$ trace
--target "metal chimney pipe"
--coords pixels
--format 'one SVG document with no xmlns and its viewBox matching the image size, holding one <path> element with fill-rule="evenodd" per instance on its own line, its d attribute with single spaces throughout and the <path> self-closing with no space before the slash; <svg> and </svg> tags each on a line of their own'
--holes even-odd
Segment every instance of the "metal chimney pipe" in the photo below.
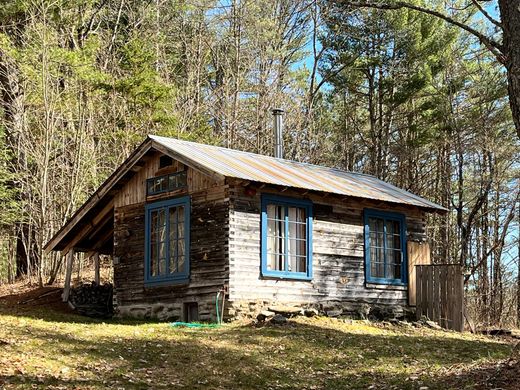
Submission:
<svg viewBox="0 0 520 390">
<path fill-rule="evenodd" d="M 282 116 L 284 112 L 281 108 L 272 108 L 272 112 L 274 119 L 274 157 L 279 158 L 283 158 L 283 118 Z"/>
</svg>

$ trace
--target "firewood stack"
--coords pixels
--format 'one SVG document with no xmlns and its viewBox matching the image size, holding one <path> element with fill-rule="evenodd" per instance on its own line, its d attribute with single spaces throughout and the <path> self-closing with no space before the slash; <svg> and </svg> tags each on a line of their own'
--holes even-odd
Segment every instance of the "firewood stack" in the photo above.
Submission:
<svg viewBox="0 0 520 390">
<path fill-rule="evenodd" d="M 113 316 L 113 286 L 109 283 L 103 285 L 99 285 L 94 282 L 90 284 L 82 284 L 72 289 L 70 294 L 69 303 L 79 314 L 96 318 L 109 318 Z"/>
</svg>

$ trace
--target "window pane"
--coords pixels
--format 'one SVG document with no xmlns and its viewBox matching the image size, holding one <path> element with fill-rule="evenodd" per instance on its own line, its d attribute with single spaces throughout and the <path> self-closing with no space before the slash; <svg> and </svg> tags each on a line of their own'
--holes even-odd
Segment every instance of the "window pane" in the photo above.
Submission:
<svg viewBox="0 0 520 390">
<path fill-rule="evenodd" d="M 283 206 L 275 205 L 267 205 L 267 214 L 268 218 L 267 223 L 268 226 L 267 245 L 268 262 L 267 266 L 269 270 L 283 271 L 285 268 L 285 256 L 286 251 L 285 244 L 285 209 Z"/>
<path fill-rule="evenodd" d="M 294 272 L 306 272 L 306 241 L 299 241 L 294 239 L 290 239 L 289 242 L 289 271 Z M 301 263 L 303 258 L 303 264 Z"/>
<path fill-rule="evenodd" d="M 374 262 L 372 263 L 371 264 L 371 276 L 375 278 L 384 278 L 384 263 L 378 262 Z"/>
<path fill-rule="evenodd" d="M 158 271 L 159 274 L 164 274 L 166 270 L 165 264 L 166 258 L 166 242 L 160 242 L 159 241 L 158 246 L 159 270 Z"/>
<path fill-rule="evenodd" d="M 284 219 L 284 207 L 282 206 L 270 204 L 268 205 L 267 206 L 267 217 L 271 219 Z"/>
<path fill-rule="evenodd" d="M 187 175 L 186 171 L 184 171 L 177 175 L 176 174 L 177 180 L 177 186 L 179 187 L 183 187 L 187 185 Z"/>
<path fill-rule="evenodd" d="M 178 206 L 177 208 L 176 206 L 178 217 L 178 223 L 184 223 L 185 219 L 185 210 L 184 206 Z"/>
<path fill-rule="evenodd" d="M 387 234 L 386 237 L 386 248 L 389 249 L 393 249 L 395 244 L 394 235 L 392 234 Z"/>
<path fill-rule="evenodd" d="M 306 221 L 306 210 L 303 208 L 289 207 L 288 210 L 288 216 L 289 222 L 294 222 L 305 223 Z"/>
<path fill-rule="evenodd" d="M 394 270 L 394 266 L 395 262 L 394 253 L 396 253 L 392 250 L 387 250 L 386 265 L 386 278 L 391 279 L 395 279 Z"/>
<path fill-rule="evenodd" d="M 392 236 L 390 241 L 394 242 L 393 243 L 392 247 L 396 249 L 402 249 L 401 246 L 401 236 L 398 234 Z"/>
<path fill-rule="evenodd" d="M 177 272 L 181 273 L 185 272 L 185 257 L 183 256 L 179 256 L 178 259 L 178 270 Z"/>
<path fill-rule="evenodd" d="M 393 230 L 394 224 L 393 226 L 393 221 L 387 221 L 386 226 L 386 232 L 388 236 L 392 236 L 390 235 L 394 234 L 394 228 Z"/>
<path fill-rule="evenodd" d="M 384 231 L 384 220 L 382 219 L 376 219 L 377 229 L 378 233 L 383 233 Z"/>
<path fill-rule="evenodd" d="M 370 273 L 371 277 L 378 277 L 377 274 L 377 269 L 376 265 L 377 263 L 373 261 L 371 261 L 370 264 Z M 371 252 L 372 252 L 372 248 L 371 247 Z M 372 257 L 372 253 L 371 254 L 371 259 Z"/>
<path fill-rule="evenodd" d="M 402 263 L 401 259 L 402 257 L 401 252 L 396 252 L 396 254 L 395 255 L 397 260 L 395 264 L 394 265 L 394 277 L 397 279 L 402 279 L 402 272 L 401 274 L 402 267 Z"/>
<path fill-rule="evenodd" d="M 177 248 L 178 256 L 184 256 L 185 254 L 185 241 L 186 240 L 182 239 L 177 242 Z"/>
<path fill-rule="evenodd" d="M 177 269 L 176 249 L 178 245 L 178 241 L 174 239 L 170 241 L 170 246 L 169 251 L 170 249 L 169 258 L 169 272 L 172 273 L 178 272 Z"/>
<path fill-rule="evenodd" d="M 169 209 L 170 239 L 170 240 L 174 240 L 177 239 L 177 234 L 178 230 L 177 225 L 177 219 L 178 217 L 177 213 L 177 209 L 178 208 L 174 207 Z"/>
<path fill-rule="evenodd" d="M 384 268 L 383 253 L 383 249 L 379 248 L 371 247 L 370 252 L 371 276 L 377 278 L 384 278 Z"/>
<path fill-rule="evenodd" d="M 382 262 L 378 262 L 380 263 L 376 263 L 377 275 L 378 275 L 377 277 L 383 278 L 385 277 L 384 272 L 384 263 Z"/>
<path fill-rule="evenodd" d="M 170 175 L 168 178 L 168 190 L 172 190 L 176 188 L 177 188 L 177 179 L 175 175 Z"/>
<path fill-rule="evenodd" d="M 298 256 L 291 254 L 289 257 L 289 271 L 292 272 L 306 272 L 306 257 L 304 256 Z"/>
<path fill-rule="evenodd" d="M 157 276 L 157 245 L 156 241 L 152 241 L 150 244 L 150 276 Z"/>
<path fill-rule="evenodd" d="M 156 243 L 157 241 L 158 230 L 157 229 L 158 219 L 158 215 L 157 211 L 153 211 L 151 212 L 150 225 L 150 242 L 152 243 Z"/>
<path fill-rule="evenodd" d="M 267 258 L 267 268 L 268 270 L 279 271 L 283 271 L 284 269 L 284 256 L 283 254 L 273 253 L 268 253 Z"/>
<path fill-rule="evenodd" d="M 371 246 L 370 248 L 371 252 L 370 260 L 376 262 L 384 262 L 384 248 L 382 247 Z"/>
<path fill-rule="evenodd" d="M 400 227 L 400 223 L 397 221 L 387 221 L 387 231 L 386 240 L 387 248 L 400 249 L 401 247 Z"/>
<path fill-rule="evenodd" d="M 163 191 L 167 190 L 167 177 L 161 177 L 157 178 L 157 183 L 156 190 L 159 191 Z"/>
<path fill-rule="evenodd" d="M 400 235 L 400 222 L 398 221 L 391 221 L 391 223 L 393 226 L 393 234 Z"/>
<path fill-rule="evenodd" d="M 371 234 L 377 232 L 377 220 L 374 218 L 369 218 L 369 230 Z"/>
<path fill-rule="evenodd" d="M 158 238 L 156 238 L 160 241 L 165 241 L 166 239 L 166 226 L 165 215 L 165 211 L 166 210 L 162 209 L 157 211 L 158 215 L 157 223 L 158 229 Z"/>
<path fill-rule="evenodd" d="M 384 246 L 384 233 L 381 232 L 380 234 L 378 231 L 377 235 L 376 244 L 377 247 L 383 248 Z"/>
</svg>

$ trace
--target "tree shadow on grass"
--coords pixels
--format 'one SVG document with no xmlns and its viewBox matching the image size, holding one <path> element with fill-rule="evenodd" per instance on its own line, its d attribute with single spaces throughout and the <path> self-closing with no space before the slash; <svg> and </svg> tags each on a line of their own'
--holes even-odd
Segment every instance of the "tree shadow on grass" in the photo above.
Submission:
<svg viewBox="0 0 520 390">
<path fill-rule="evenodd" d="M 286 325 L 261 327 L 229 325 L 220 328 L 199 330 L 171 328 L 165 325 L 121 327 L 117 323 L 100 328 L 95 324 L 83 326 L 76 332 L 64 332 L 52 326 L 53 319 L 47 317 L 48 324 L 28 325 L 27 332 L 35 346 L 35 353 L 59 371 L 51 374 L 42 369 L 27 376 L 11 374 L 0 376 L 0 383 L 4 382 L 16 387 L 23 387 L 30 382 L 41 388 L 120 388 L 131 389 L 154 388 L 227 389 L 361 389 L 371 386 L 375 389 L 416 389 L 427 385 L 430 389 L 487 388 L 473 386 L 477 384 L 469 370 L 461 369 L 467 375 L 457 376 L 441 367 L 469 367 L 484 357 L 504 360 L 512 348 L 487 339 L 471 340 L 438 332 L 433 335 L 403 330 L 385 334 L 356 333 L 347 326 L 335 328 L 325 321 L 290 322 Z M 23 343 L 10 348 L 14 354 L 26 353 Z M 61 373 L 58 367 L 70 367 L 70 372 Z"/>
<path fill-rule="evenodd" d="M 0 315 L 9 315 L 62 323 L 80 323 L 84 324 L 107 323 L 130 324 L 149 323 L 154 321 L 152 320 L 121 319 L 111 318 L 107 318 L 103 319 L 84 316 L 79 314 L 70 307 L 67 302 L 62 302 L 61 295 L 63 289 L 54 287 L 42 287 L 18 294 L 13 294 L 0 297 Z"/>
</svg>

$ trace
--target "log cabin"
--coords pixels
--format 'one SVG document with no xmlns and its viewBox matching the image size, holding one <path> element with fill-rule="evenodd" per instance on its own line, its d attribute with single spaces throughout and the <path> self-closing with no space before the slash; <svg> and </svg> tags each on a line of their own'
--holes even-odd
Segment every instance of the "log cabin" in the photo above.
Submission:
<svg viewBox="0 0 520 390">
<path fill-rule="evenodd" d="M 46 245 L 45 251 L 59 251 L 65 256 L 67 271 L 63 296 L 67 301 L 74 253 L 86 252 L 88 256 L 111 255 L 113 266 L 114 302 L 120 316 L 191 321 L 215 321 L 217 317 L 216 300 L 218 294 L 225 297 L 225 316 L 230 319 L 253 316 L 271 305 L 287 305 L 314 309 L 331 316 L 378 313 L 395 318 L 414 310 L 414 265 L 430 262 L 426 233 L 426 215 L 433 212 L 445 213 L 445 208 L 372 176 L 214 146 L 150 135 L 74 214 Z"/>
</svg>

